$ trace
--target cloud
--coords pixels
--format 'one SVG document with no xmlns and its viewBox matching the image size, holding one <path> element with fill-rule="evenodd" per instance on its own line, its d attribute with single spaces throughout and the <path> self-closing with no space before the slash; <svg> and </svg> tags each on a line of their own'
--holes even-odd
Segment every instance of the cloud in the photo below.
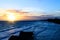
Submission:
<svg viewBox="0 0 60 40">
<path fill-rule="evenodd" d="M 36 11 L 34 12 L 39 12 L 43 11 L 41 12 L 45 11 L 39 8 L 29 7 L 25 7 L 27 8 L 23 8 L 22 11 L 26 11 L 31 12 Z"/>
<path fill-rule="evenodd" d="M 60 11 L 55 11 L 51 14 L 54 16 L 60 16 Z"/>
<path fill-rule="evenodd" d="M 55 11 L 58 12 L 60 13 L 60 11 Z"/>
</svg>

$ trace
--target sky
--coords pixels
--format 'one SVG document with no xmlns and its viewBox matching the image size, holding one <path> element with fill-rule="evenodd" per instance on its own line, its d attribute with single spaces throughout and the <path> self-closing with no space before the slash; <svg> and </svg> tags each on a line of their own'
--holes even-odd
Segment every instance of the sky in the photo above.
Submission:
<svg viewBox="0 0 60 40">
<path fill-rule="evenodd" d="M 57 12 L 55 11 L 60 12 L 60 0 L 0 0 L 0 9 L 17 9 L 21 10 L 24 9 L 22 10 L 32 11 L 36 11 L 49 12 Z"/>
</svg>

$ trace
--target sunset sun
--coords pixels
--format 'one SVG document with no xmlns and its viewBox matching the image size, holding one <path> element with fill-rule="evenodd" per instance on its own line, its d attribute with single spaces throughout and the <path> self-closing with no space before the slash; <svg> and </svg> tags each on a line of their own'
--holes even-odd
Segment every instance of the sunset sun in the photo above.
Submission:
<svg viewBox="0 0 60 40">
<path fill-rule="evenodd" d="M 15 21 L 16 19 L 16 17 L 14 13 L 7 13 L 7 20 L 10 21 Z"/>
</svg>

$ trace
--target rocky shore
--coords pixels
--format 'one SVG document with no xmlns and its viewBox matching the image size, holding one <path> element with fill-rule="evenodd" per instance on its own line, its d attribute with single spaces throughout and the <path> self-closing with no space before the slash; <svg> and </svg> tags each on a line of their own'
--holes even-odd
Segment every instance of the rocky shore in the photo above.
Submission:
<svg viewBox="0 0 60 40">
<path fill-rule="evenodd" d="M 54 18 L 56 19 L 48 19 L 45 21 L 52 22 L 58 24 L 60 24 L 60 19 Z"/>
</svg>

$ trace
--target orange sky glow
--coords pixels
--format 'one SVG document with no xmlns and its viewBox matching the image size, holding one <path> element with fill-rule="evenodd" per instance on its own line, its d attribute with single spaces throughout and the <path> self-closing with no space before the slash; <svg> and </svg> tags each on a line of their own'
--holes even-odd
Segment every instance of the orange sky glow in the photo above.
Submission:
<svg viewBox="0 0 60 40">
<path fill-rule="evenodd" d="M 31 17 L 31 18 L 28 16 L 39 16 L 37 15 L 39 14 L 33 14 L 32 12 L 32 14 L 28 12 L 23 12 L 15 10 L 0 10 L 0 22 L 1 20 L 6 21 L 14 21 L 23 20 L 27 20 L 25 19 L 30 20 L 34 18 Z M 42 14 L 39 15 L 40 17 Z"/>
<path fill-rule="evenodd" d="M 26 15 L 21 15 L 23 14 L 12 10 L 7 10 L 7 11 L 5 10 L 1 10 L 0 13 L 0 20 L 6 20 L 11 21 L 20 20 L 24 19 L 24 16 Z"/>
</svg>

